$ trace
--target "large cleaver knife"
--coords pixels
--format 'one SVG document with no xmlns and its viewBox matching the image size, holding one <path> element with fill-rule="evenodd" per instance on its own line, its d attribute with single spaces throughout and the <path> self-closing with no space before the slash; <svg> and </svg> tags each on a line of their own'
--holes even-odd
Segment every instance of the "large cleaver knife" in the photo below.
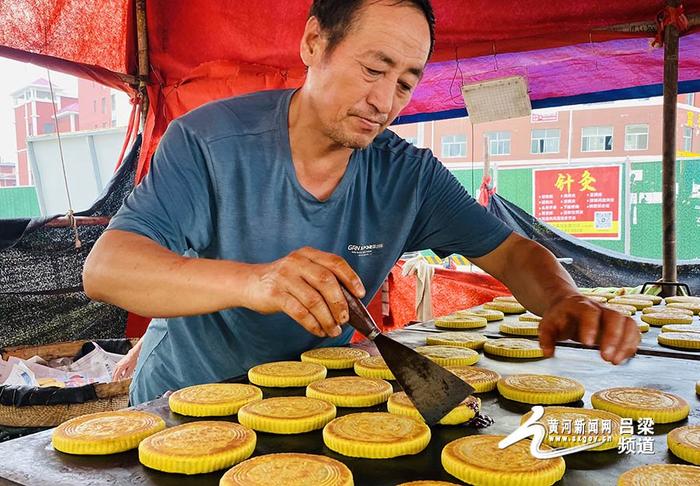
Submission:
<svg viewBox="0 0 700 486">
<path fill-rule="evenodd" d="M 352 294 L 341 284 L 342 289 L 349 305 L 349 322 L 354 328 L 373 341 L 399 384 L 409 397 L 428 425 L 434 425 L 449 412 L 475 391 L 470 385 L 424 356 L 404 345 L 384 335 L 378 327 L 362 302 Z"/>
</svg>

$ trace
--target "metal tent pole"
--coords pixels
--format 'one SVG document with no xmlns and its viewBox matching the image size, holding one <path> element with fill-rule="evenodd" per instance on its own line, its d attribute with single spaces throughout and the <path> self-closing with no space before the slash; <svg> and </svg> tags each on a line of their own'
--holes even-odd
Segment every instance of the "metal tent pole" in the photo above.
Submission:
<svg viewBox="0 0 700 486">
<path fill-rule="evenodd" d="M 135 0 L 136 11 L 137 33 L 138 78 L 138 89 L 141 96 L 142 104 L 142 108 L 141 119 L 142 127 L 145 126 L 145 120 L 149 105 L 146 87 L 148 82 L 149 76 L 148 41 L 147 33 L 146 10 L 146 0 Z"/>
<path fill-rule="evenodd" d="M 679 31 L 675 25 L 671 24 L 664 29 L 664 79 L 662 165 L 662 215 L 663 237 L 663 264 L 662 281 L 667 282 L 677 282 L 676 249 L 676 222 L 675 218 L 676 208 L 675 204 L 676 196 L 676 135 L 677 113 L 678 73 Z M 664 294 L 675 295 L 675 287 L 669 286 L 662 289 Z M 676 8 L 680 5 L 681 0 L 667 0 L 668 6 Z"/>
</svg>

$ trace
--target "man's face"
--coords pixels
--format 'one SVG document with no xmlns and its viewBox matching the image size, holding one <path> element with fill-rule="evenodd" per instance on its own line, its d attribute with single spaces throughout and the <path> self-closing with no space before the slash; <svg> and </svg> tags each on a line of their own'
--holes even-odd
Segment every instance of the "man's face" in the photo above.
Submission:
<svg viewBox="0 0 700 486">
<path fill-rule="evenodd" d="M 335 143 L 348 148 L 365 148 L 391 123 L 408 103 L 421 75 L 428 58 L 430 43 L 429 27 L 423 13 L 414 7 L 401 4 L 393 6 L 391 2 L 368 3 L 359 13 L 355 22 L 346 36 L 330 54 L 326 52 L 313 58 L 310 63 L 306 83 L 322 132 Z"/>
</svg>

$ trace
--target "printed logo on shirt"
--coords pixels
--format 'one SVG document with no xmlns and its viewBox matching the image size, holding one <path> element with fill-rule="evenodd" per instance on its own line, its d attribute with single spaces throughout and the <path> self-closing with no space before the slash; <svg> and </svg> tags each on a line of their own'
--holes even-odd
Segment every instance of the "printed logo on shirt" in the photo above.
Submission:
<svg viewBox="0 0 700 486">
<path fill-rule="evenodd" d="M 354 244 L 350 244 L 347 246 L 347 250 L 355 255 L 360 256 L 368 256 L 372 255 L 376 253 L 380 253 L 384 246 L 384 243 L 373 243 L 371 244 L 366 244 L 362 245 Z"/>
</svg>

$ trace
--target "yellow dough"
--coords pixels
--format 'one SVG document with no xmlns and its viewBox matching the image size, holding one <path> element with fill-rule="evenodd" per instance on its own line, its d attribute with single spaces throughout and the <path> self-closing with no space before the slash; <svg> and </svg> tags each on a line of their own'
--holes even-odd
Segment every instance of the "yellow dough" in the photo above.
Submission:
<svg viewBox="0 0 700 486">
<path fill-rule="evenodd" d="M 498 296 L 493 298 L 493 302 L 504 302 L 515 303 L 519 304 L 519 303 L 515 297 L 511 295 L 507 296 Z"/>
<path fill-rule="evenodd" d="M 660 344 L 673 347 L 693 350 L 700 349 L 700 334 L 695 332 L 675 332 L 663 333 L 658 335 L 657 339 Z"/>
<path fill-rule="evenodd" d="M 543 357 L 544 354 L 537 341 L 520 338 L 501 338 L 488 341 L 484 345 L 484 351 L 492 355 L 511 358 L 534 358 Z"/>
<path fill-rule="evenodd" d="M 498 381 L 501 377 L 499 373 L 488 369 L 472 366 L 447 366 L 446 369 L 454 374 L 464 381 L 471 385 L 475 389 L 475 393 L 480 393 L 489 392 L 495 389 Z"/>
<path fill-rule="evenodd" d="M 444 332 L 426 338 L 426 343 L 429 345 L 439 345 L 463 347 L 473 349 L 481 349 L 487 340 L 486 336 L 480 333 L 472 332 L 454 331 L 456 332 Z"/>
<path fill-rule="evenodd" d="M 613 304 L 607 303 L 609 304 L 603 304 L 603 307 L 616 311 L 624 315 L 629 316 L 633 316 L 637 311 L 636 307 L 628 305 L 620 304 Z"/>
<path fill-rule="evenodd" d="M 655 464 L 640 466 L 627 471 L 619 477 L 617 485 L 622 486 L 688 486 L 700 484 L 700 467 L 675 464 Z"/>
<path fill-rule="evenodd" d="M 652 307 L 653 303 L 649 300 L 645 299 L 636 299 L 625 297 L 617 297 L 608 301 L 609 304 L 620 304 L 634 306 L 637 310 L 641 310 L 647 307 Z"/>
<path fill-rule="evenodd" d="M 536 459 L 530 452 L 530 440 L 522 440 L 503 449 L 498 448 L 498 443 L 506 436 L 496 435 L 472 435 L 458 439 L 447 444 L 443 449 L 441 456 L 442 465 L 448 473 L 466 483 L 476 486 L 493 486 L 497 485 L 520 486 L 549 486 L 561 479 L 565 471 L 565 461 L 560 457 L 549 459 Z M 540 448 L 546 452 L 552 449 L 543 443 Z"/>
<path fill-rule="evenodd" d="M 301 361 L 306 362 L 316 363 L 324 366 L 328 369 L 342 369 L 353 368 L 354 363 L 359 360 L 370 356 L 368 352 L 360 349 L 347 347 L 325 347 L 309 350 L 301 354 Z"/>
<path fill-rule="evenodd" d="M 238 414 L 239 423 L 256 431 L 279 434 L 298 434 L 320 429 L 336 416 L 336 407 L 327 401 L 308 397 L 293 396 L 291 397 L 275 397 L 247 404 L 241 408 Z"/>
<path fill-rule="evenodd" d="M 536 404 L 562 404 L 574 402 L 580 400 L 585 392 L 583 385 L 573 379 L 551 375 L 529 374 L 517 374 L 501 378 L 497 385 L 499 393 L 505 398 L 523 403 Z"/>
<path fill-rule="evenodd" d="M 65 453 L 83 455 L 106 455 L 125 451 L 136 448 L 140 442 L 149 436 L 164 429 L 166 425 L 163 419 L 157 415 L 143 411 L 133 410 L 123 410 L 89 414 L 77 417 L 64 422 L 54 429 L 52 436 L 52 444 L 55 449 Z"/>
<path fill-rule="evenodd" d="M 661 306 L 654 306 L 652 307 L 648 307 L 642 310 L 643 315 L 644 314 L 657 313 L 661 312 L 662 313 L 678 313 L 686 315 L 691 316 L 693 315 L 693 311 L 688 309 L 675 307 Z"/>
<path fill-rule="evenodd" d="M 322 379 L 326 377 L 327 370 L 324 366 L 314 363 L 309 363 L 298 361 L 280 361 L 259 365 L 254 367 L 249 370 L 248 375 L 249 381 L 256 385 L 268 387 L 301 387 Z"/>
<path fill-rule="evenodd" d="M 495 310 L 500 311 L 506 314 L 517 314 L 524 313 L 526 310 L 522 305 L 516 302 L 498 301 L 494 301 L 487 303 L 483 304 L 483 308 L 489 310 Z"/>
<path fill-rule="evenodd" d="M 633 387 L 619 387 L 601 390 L 591 395 L 591 403 L 594 408 L 608 411 L 623 417 L 629 417 L 635 419 L 649 417 L 656 423 L 670 423 L 685 419 L 689 413 L 689 405 L 684 399 L 673 394 L 654 389 Z"/>
<path fill-rule="evenodd" d="M 416 347 L 415 351 L 427 357 L 441 366 L 468 365 L 476 363 L 480 358 L 480 354 L 472 349 L 452 346 L 443 346 L 432 345 Z"/>
<path fill-rule="evenodd" d="M 469 396 L 459 405 L 453 409 L 439 421 L 440 424 L 447 425 L 453 425 L 462 424 L 470 420 L 475 417 L 480 408 L 480 400 L 474 396 Z M 387 408 L 390 413 L 408 416 L 423 421 L 423 417 L 415 407 L 408 397 L 405 392 L 398 392 L 391 395 L 387 402 Z"/>
<path fill-rule="evenodd" d="M 461 310 L 454 313 L 455 316 L 474 316 L 486 318 L 488 322 L 503 320 L 505 316 L 503 312 L 497 310 L 481 309 L 472 309 L 470 310 Z"/>
<path fill-rule="evenodd" d="M 595 302 L 601 303 L 605 303 L 609 300 L 607 297 L 598 295 L 586 295 L 585 297 Z"/>
<path fill-rule="evenodd" d="M 542 317 L 536 315 L 529 312 L 525 312 L 527 313 L 520 315 L 518 319 L 522 322 L 540 322 L 542 319 Z"/>
<path fill-rule="evenodd" d="M 251 456 L 256 446 L 256 436 L 255 432 L 239 424 L 225 421 L 196 421 L 166 429 L 143 440 L 139 445 L 139 461 L 147 467 L 165 472 L 191 475 L 212 472 L 229 467 Z"/>
<path fill-rule="evenodd" d="M 224 416 L 236 414 L 242 405 L 254 401 L 262 400 L 263 396 L 262 391 L 257 387 L 252 385 L 229 383 L 208 384 L 197 385 L 181 389 L 169 396 L 169 406 L 172 411 L 183 415 L 199 417 L 212 416 Z"/>
<path fill-rule="evenodd" d="M 486 327 L 488 320 L 484 317 L 472 315 L 463 315 L 459 316 L 451 315 L 438 318 L 435 319 L 434 323 L 437 328 L 456 329 L 470 329 Z"/>
<path fill-rule="evenodd" d="M 678 457 L 686 461 L 696 465 L 700 465 L 700 425 L 690 425 L 677 428 L 670 432 L 667 437 L 667 442 L 669 450 Z"/>
<path fill-rule="evenodd" d="M 521 336 L 537 336 L 539 329 L 539 322 L 505 322 L 500 324 L 499 331 L 504 334 L 514 335 Z"/>
<path fill-rule="evenodd" d="M 410 417 L 381 412 L 372 413 L 354 413 L 337 418 L 327 424 L 323 431 L 323 437 L 325 445 L 332 450 L 345 456 L 377 459 L 416 454 L 425 449 L 429 442 L 431 435 L 430 428 L 421 421 Z"/>
<path fill-rule="evenodd" d="M 700 302 L 679 302 L 677 303 L 673 303 L 667 304 L 667 308 L 674 308 L 690 310 L 695 314 L 700 314 Z"/>
<path fill-rule="evenodd" d="M 219 486 L 354 486 L 353 477 L 350 469 L 341 462 L 321 455 L 298 453 L 278 453 L 253 457 L 235 466 L 225 473 L 220 481 Z"/>
<path fill-rule="evenodd" d="M 676 332 L 693 333 L 700 333 L 700 326 L 692 325 L 684 325 L 671 324 L 665 325 L 660 329 L 662 333 Z"/>
<path fill-rule="evenodd" d="M 668 324 L 691 324 L 693 320 L 692 316 L 690 316 L 678 313 L 668 312 L 661 313 L 654 313 L 644 314 L 641 316 L 641 320 L 653 326 L 662 326 Z"/>
<path fill-rule="evenodd" d="M 657 305 L 663 302 L 663 298 L 659 296 L 655 295 L 647 294 L 625 294 L 625 297 L 630 298 L 643 300 L 647 300 L 651 301 L 654 305 Z"/>
<path fill-rule="evenodd" d="M 700 303 L 700 296 L 674 296 L 672 297 L 668 297 L 664 299 L 666 304 L 675 303 Z"/>
<path fill-rule="evenodd" d="M 575 407 L 549 406 L 544 408 L 544 414 L 538 421 L 546 429 L 545 443 L 553 448 L 564 447 L 575 447 L 584 443 L 582 439 L 590 443 L 605 441 L 601 445 L 588 450 L 593 451 L 603 451 L 617 448 L 620 440 L 621 422 L 621 417 L 615 414 L 601 410 L 579 408 Z M 531 411 L 521 417 L 521 425 L 533 415 Z M 576 430 L 576 422 L 583 425 L 583 432 Z M 553 421 L 551 425 L 549 421 Z"/>
<path fill-rule="evenodd" d="M 391 384 L 383 379 L 352 376 L 341 376 L 317 381 L 309 385 L 306 390 L 306 396 L 327 401 L 337 406 L 344 407 L 366 407 L 375 405 L 385 402 L 393 392 L 393 388 Z"/>
<path fill-rule="evenodd" d="M 394 380 L 396 379 L 384 360 L 381 356 L 373 356 L 356 361 L 354 365 L 354 371 L 359 376 L 370 378 L 379 378 L 387 380 Z"/>
</svg>

